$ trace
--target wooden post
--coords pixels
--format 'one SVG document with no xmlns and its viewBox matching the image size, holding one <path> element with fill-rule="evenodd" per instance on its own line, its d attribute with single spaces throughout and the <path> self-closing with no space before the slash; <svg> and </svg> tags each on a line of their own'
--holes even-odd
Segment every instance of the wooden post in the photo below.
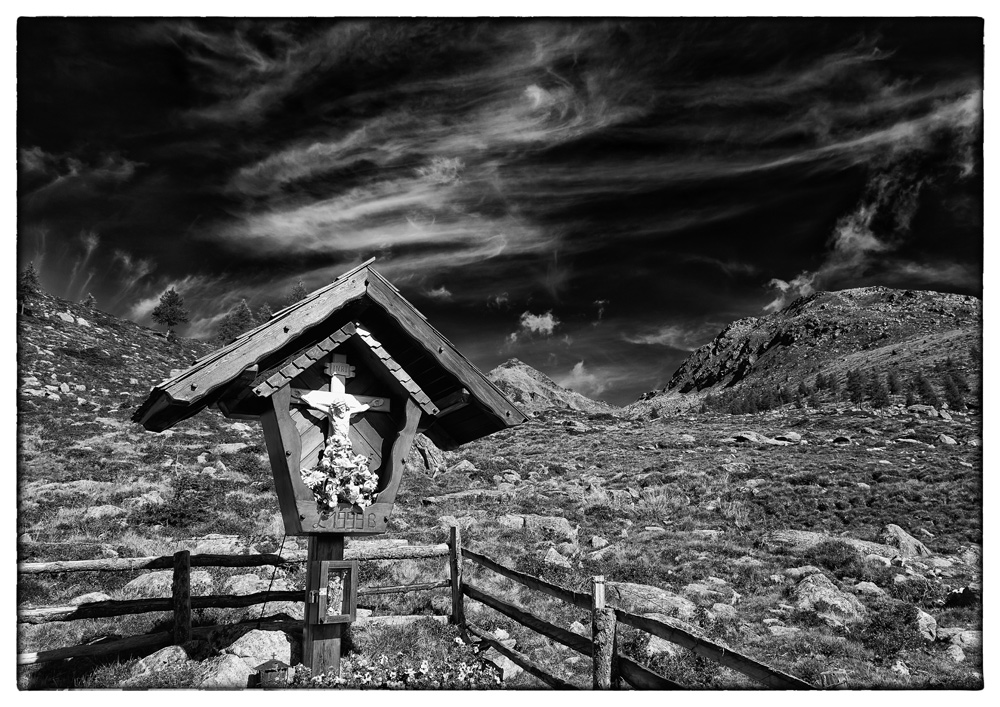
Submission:
<svg viewBox="0 0 1000 707">
<path fill-rule="evenodd" d="M 305 617 L 303 641 L 303 664 L 313 672 L 313 676 L 323 674 L 340 676 L 341 644 L 345 623 L 318 624 L 319 602 L 310 600 L 318 595 L 313 593 L 323 589 L 320 563 L 325 560 L 342 560 L 344 556 L 344 535 L 308 535 Z"/>
<path fill-rule="evenodd" d="M 173 641 L 176 646 L 191 640 L 192 626 L 190 580 L 190 553 L 187 549 L 174 553 L 173 560 L 172 599 L 173 615 Z"/>
<path fill-rule="evenodd" d="M 459 527 L 451 526 L 450 531 L 449 546 L 450 554 L 449 558 L 450 570 L 452 607 L 450 623 L 460 625 L 465 623 L 462 587 L 462 577 L 463 563 L 461 543 L 461 532 Z"/>
<path fill-rule="evenodd" d="M 606 690 L 618 686 L 617 671 L 615 666 L 616 640 L 616 618 L 614 609 L 605 607 L 605 588 L 603 576 L 594 576 L 592 580 L 592 628 L 593 650 L 593 686 L 595 690 Z"/>
</svg>

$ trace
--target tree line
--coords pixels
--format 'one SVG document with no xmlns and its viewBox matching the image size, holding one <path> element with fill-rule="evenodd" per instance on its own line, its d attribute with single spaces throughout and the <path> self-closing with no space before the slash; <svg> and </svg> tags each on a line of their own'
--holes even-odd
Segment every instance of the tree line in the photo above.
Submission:
<svg viewBox="0 0 1000 707">
<path fill-rule="evenodd" d="M 857 405 L 867 402 L 875 409 L 885 408 L 901 398 L 906 406 L 921 403 L 939 408 L 945 401 L 950 409 L 963 410 L 973 399 L 981 407 L 982 385 L 973 391 L 963 370 L 951 356 L 942 361 L 938 361 L 928 375 L 919 370 L 905 375 L 895 368 L 883 373 L 873 370 L 850 369 L 842 380 L 832 373 L 818 373 L 813 380 L 800 380 L 797 385 L 751 386 L 709 394 L 702 402 L 701 412 L 725 412 L 731 414 L 753 414 L 792 405 L 799 409 L 806 407 L 819 408 L 825 403 L 848 402 Z M 974 366 L 980 364 L 982 356 L 977 345 L 969 350 L 969 360 Z"/>
</svg>

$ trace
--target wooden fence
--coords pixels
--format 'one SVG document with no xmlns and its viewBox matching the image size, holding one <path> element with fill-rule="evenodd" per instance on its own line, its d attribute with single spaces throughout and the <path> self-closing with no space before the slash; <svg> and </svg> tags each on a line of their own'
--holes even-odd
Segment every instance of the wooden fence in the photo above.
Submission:
<svg viewBox="0 0 1000 707">
<path fill-rule="evenodd" d="M 17 665 L 27 665 L 71 658 L 108 656 L 123 653 L 148 651 L 207 635 L 220 626 L 192 627 L 191 614 L 193 609 L 218 608 L 239 608 L 273 602 L 305 602 L 304 590 L 271 591 L 242 595 L 216 595 L 190 596 L 190 567 L 219 567 L 242 568 L 268 566 L 284 566 L 305 562 L 306 552 L 298 551 L 282 556 L 271 554 L 243 555 L 192 554 L 181 550 L 172 556 L 18 563 L 19 574 L 44 574 L 89 571 L 108 571 L 173 570 L 171 597 L 100 601 L 74 606 L 54 606 L 18 608 L 18 622 L 30 624 L 111 617 L 152 612 L 172 612 L 172 630 L 110 641 L 17 655 Z M 366 547 L 364 542 L 345 549 L 345 560 L 369 561 L 434 558 L 454 555 L 453 543 L 421 546 Z M 428 590 L 453 586 L 451 579 L 403 585 L 360 588 L 357 595 L 363 596 Z M 302 622 L 266 620 L 246 622 L 267 629 L 281 629 L 293 632 L 302 631 Z"/>
<path fill-rule="evenodd" d="M 460 530 L 452 526 L 447 544 L 365 548 L 365 542 L 346 548 L 345 559 L 368 561 L 448 557 L 449 580 L 358 589 L 359 596 L 450 588 L 451 596 L 451 622 L 460 625 L 468 637 L 489 646 L 550 686 L 561 690 L 575 687 L 541 668 L 520 652 L 506 646 L 465 617 L 465 598 L 477 601 L 544 636 L 592 659 L 593 689 L 616 689 L 625 684 L 637 689 L 673 690 L 685 688 L 617 651 L 617 624 L 624 624 L 692 650 L 697 654 L 741 673 L 769 688 L 807 690 L 816 687 L 682 628 L 605 605 L 604 577 L 592 577 L 590 592 L 574 591 L 504 566 L 480 553 L 462 547 Z M 109 617 L 149 612 L 172 611 L 174 630 L 99 643 L 18 655 L 18 666 L 70 658 L 106 656 L 121 653 L 149 651 L 209 634 L 220 626 L 191 627 L 191 609 L 244 607 L 268 602 L 305 601 L 303 590 L 262 592 L 246 595 L 190 596 L 190 567 L 240 567 L 281 566 L 305 561 L 305 553 L 244 555 L 193 555 L 185 550 L 170 556 L 18 564 L 20 574 L 86 571 L 123 571 L 173 569 L 172 597 L 164 598 L 106 601 L 80 605 L 18 608 L 18 622 L 31 624 Z M 569 631 L 491 594 L 463 578 L 464 559 L 536 591 L 541 592 L 591 613 L 591 638 Z M 302 631 L 301 621 L 246 622 L 267 629 Z"/>
</svg>

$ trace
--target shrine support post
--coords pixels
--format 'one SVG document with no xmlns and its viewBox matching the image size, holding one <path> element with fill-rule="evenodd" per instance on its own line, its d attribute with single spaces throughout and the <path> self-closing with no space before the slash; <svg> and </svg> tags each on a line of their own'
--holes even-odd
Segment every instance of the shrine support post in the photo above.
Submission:
<svg viewBox="0 0 1000 707">
<path fill-rule="evenodd" d="M 337 623 L 323 624 L 319 623 L 319 603 L 310 601 L 321 589 L 325 591 L 325 580 L 320 569 L 322 560 L 343 560 L 345 539 L 343 535 L 322 534 L 308 536 L 305 620 L 303 639 L 303 663 L 312 670 L 313 675 L 326 674 L 340 675 L 341 644 L 345 625 L 350 624 Z"/>
</svg>

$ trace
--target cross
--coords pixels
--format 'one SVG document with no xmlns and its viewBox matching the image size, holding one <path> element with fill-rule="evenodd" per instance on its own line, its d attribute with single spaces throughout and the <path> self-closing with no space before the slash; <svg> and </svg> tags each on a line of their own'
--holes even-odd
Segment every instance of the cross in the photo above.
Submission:
<svg viewBox="0 0 1000 707">
<path fill-rule="evenodd" d="M 334 428 L 330 432 L 346 439 L 348 435 L 351 416 L 365 411 L 390 412 L 390 402 L 388 398 L 372 396 L 352 395 L 346 393 L 346 379 L 354 376 L 354 366 L 348 364 L 346 355 L 333 354 L 327 363 L 326 372 L 329 377 L 329 390 L 294 391 L 299 399 L 309 407 L 321 412 L 329 417 Z"/>
</svg>

